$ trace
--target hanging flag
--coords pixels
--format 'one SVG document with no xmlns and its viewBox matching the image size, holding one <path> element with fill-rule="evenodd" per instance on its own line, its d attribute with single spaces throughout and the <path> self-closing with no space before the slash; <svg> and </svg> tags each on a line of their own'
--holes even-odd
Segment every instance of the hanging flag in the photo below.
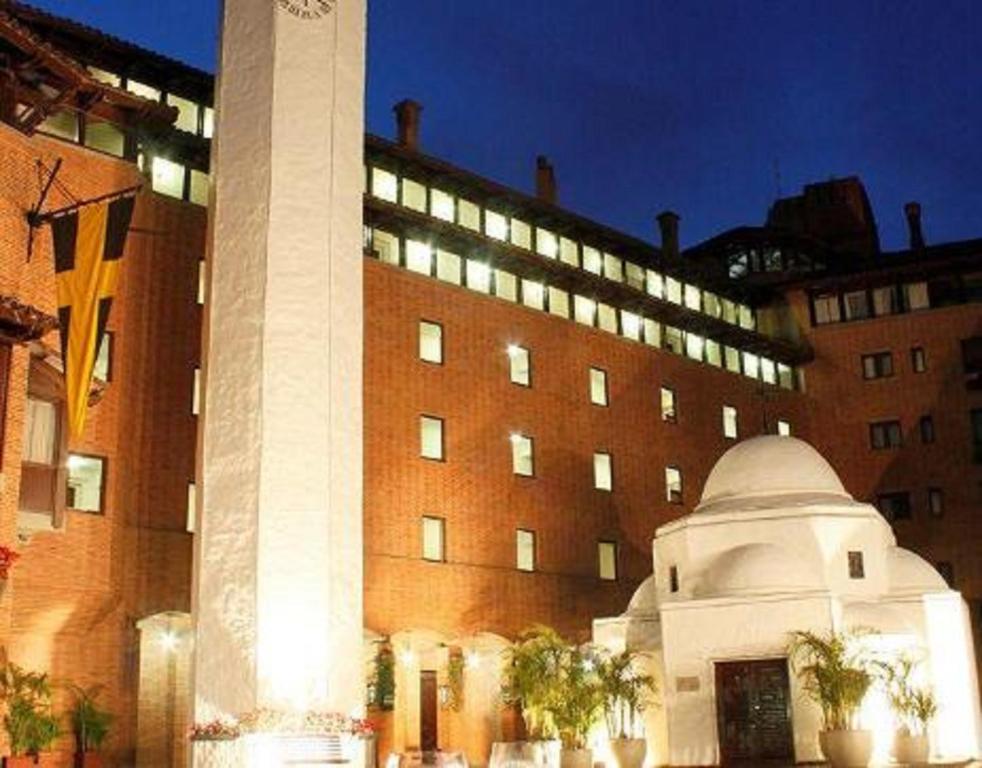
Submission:
<svg viewBox="0 0 982 768">
<path fill-rule="evenodd" d="M 95 360 L 105 332 L 135 200 L 133 194 L 119 198 L 83 205 L 50 219 L 53 237 L 58 306 L 69 430 L 72 437 L 79 437 L 83 432 Z"/>
</svg>

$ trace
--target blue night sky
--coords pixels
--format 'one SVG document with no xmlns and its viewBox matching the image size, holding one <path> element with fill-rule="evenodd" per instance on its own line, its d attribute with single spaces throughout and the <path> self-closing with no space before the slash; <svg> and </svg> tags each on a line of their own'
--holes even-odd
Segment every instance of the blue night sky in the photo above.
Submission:
<svg viewBox="0 0 982 768">
<path fill-rule="evenodd" d="M 686 247 L 731 226 L 761 223 L 776 192 L 794 193 L 806 182 L 858 173 L 870 192 L 885 249 L 904 247 L 906 238 L 901 205 L 909 199 L 921 200 L 928 242 L 982 236 L 982 70 L 978 51 L 982 4 L 972 0 L 865 2 L 634 0 L 370 0 L 367 128 L 386 137 L 393 135 L 391 105 L 408 95 L 424 103 L 422 143 L 426 151 L 512 186 L 531 191 L 535 156 L 543 152 L 556 164 L 563 206 L 649 240 L 655 239 L 654 214 L 669 207 L 681 214 L 681 243 Z M 35 4 L 209 70 L 214 68 L 218 0 L 34 0 Z"/>
</svg>

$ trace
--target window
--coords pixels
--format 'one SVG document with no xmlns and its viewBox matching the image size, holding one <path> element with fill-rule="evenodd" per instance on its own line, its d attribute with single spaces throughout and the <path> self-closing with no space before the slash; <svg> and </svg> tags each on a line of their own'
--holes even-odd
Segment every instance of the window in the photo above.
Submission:
<svg viewBox="0 0 982 768">
<path fill-rule="evenodd" d="M 405 244 L 406 250 L 406 268 L 411 271 L 428 276 L 432 274 L 433 258 L 433 250 L 428 244 L 413 240 L 406 240 Z"/>
<path fill-rule="evenodd" d="M 462 281 L 461 259 L 458 255 L 441 249 L 437 251 L 437 279 L 456 285 L 460 285 Z"/>
<path fill-rule="evenodd" d="M 603 303 L 598 303 L 598 327 L 608 332 L 616 334 L 618 332 L 617 315 L 616 310 L 612 307 Z"/>
<path fill-rule="evenodd" d="M 720 367 L 722 364 L 721 347 L 719 343 L 710 339 L 706 339 L 706 362 L 716 367 Z"/>
<path fill-rule="evenodd" d="M 672 593 L 678 593 L 680 588 L 679 573 L 677 565 L 672 565 L 669 569 L 669 591 Z"/>
<path fill-rule="evenodd" d="M 480 231 L 480 221 L 481 215 L 479 206 L 469 201 L 462 199 L 458 199 L 458 225 L 476 232 Z"/>
<path fill-rule="evenodd" d="M 419 359 L 425 362 L 438 364 L 442 364 L 443 360 L 442 329 L 441 325 L 436 323 L 425 321 L 419 321 Z"/>
<path fill-rule="evenodd" d="M 743 352 L 741 356 L 742 358 L 744 375 L 753 379 L 758 379 L 760 372 L 760 358 L 759 356 L 749 352 Z"/>
<path fill-rule="evenodd" d="M 131 79 L 127 79 L 126 90 L 148 100 L 155 101 L 159 101 L 161 94 L 159 90 L 153 87 Z"/>
<path fill-rule="evenodd" d="M 442 461 L 444 457 L 444 436 L 443 432 L 444 424 L 443 419 L 425 415 L 420 417 L 420 456 L 427 459 Z"/>
<path fill-rule="evenodd" d="M 507 351 L 509 362 L 510 379 L 511 383 L 521 386 L 528 387 L 531 385 L 531 369 L 530 354 L 527 349 L 515 344 L 508 345 Z"/>
<path fill-rule="evenodd" d="M 485 210 L 485 234 L 492 238 L 503 241 L 507 241 L 509 233 L 508 219 L 504 216 L 498 213 L 489 210 Z"/>
<path fill-rule="evenodd" d="M 681 329 L 666 325 L 664 328 L 664 348 L 675 354 L 679 355 L 683 354 L 683 338 Z"/>
<path fill-rule="evenodd" d="M 900 307 L 899 294 L 896 286 L 891 286 L 875 288 L 872 292 L 874 312 L 876 316 L 884 316 L 894 314 L 900 311 Z"/>
<path fill-rule="evenodd" d="M 919 425 L 921 441 L 924 444 L 930 444 L 935 442 L 935 432 L 933 418 L 931 415 L 925 415 L 920 418 Z"/>
<path fill-rule="evenodd" d="M 400 264 L 400 242 L 399 238 L 392 234 L 378 229 L 374 229 L 372 235 L 372 248 L 377 257 L 383 262 L 389 264 L 397 266 Z"/>
<path fill-rule="evenodd" d="M 891 492 L 877 495 L 876 505 L 883 517 L 889 521 L 906 520 L 911 519 L 911 508 L 910 497 L 907 492 Z"/>
<path fill-rule="evenodd" d="M 728 346 L 724 348 L 724 356 L 726 369 L 731 372 L 736 373 L 741 373 L 741 359 L 739 351 L 732 347 Z"/>
<path fill-rule="evenodd" d="M 186 514 L 186 531 L 190 533 L 194 533 L 196 529 L 196 484 L 190 481 L 187 485 Z"/>
<path fill-rule="evenodd" d="M 372 167 L 372 192 L 373 196 L 391 203 L 396 203 L 398 195 L 398 180 L 395 174 L 377 167 Z"/>
<path fill-rule="evenodd" d="M 101 457 L 78 454 L 69 454 L 68 460 L 66 504 L 69 508 L 81 511 L 99 513 L 103 513 L 103 493 L 105 477 L 105 459 Z"/>
<path fill-rule="evenodd" d="M 601 254 L 597 249 L 584 245 L 582 250 L 583 256 L 583 260 L 582 265 L 584 270 L 588 271 L 597 275 L 602 274 L 603 264 L 603 259 Z"/>
<path fill-rule="evenodd" d="M 861 355 L 863 378 L 869 380 L 880 378 L 889 377 L 893 375 L 893 370 L 892 353 L 888 352 L 882 352 L 873 354 Z"/>
<path fill-rule="evenodd" d="M 949 586 L 950 587 L 955 587 L 955 578 L 953 565 L 947 561 L 941 561 L 937 563 L 936 568 L 938 572 Z"/>
<path fill-rule="evenodd" d="M 639 315 L 625 310 L 621 310 L 621 331 L 623 336 L 634 341 L 640 341 L 642 323 Z"/>
<path fill-rule="evenodd" d="M 191 411 L 194 416 L 200 415 L 201 397 L 201 388 L 202 384 L 201 377 L 201 371 L 200 367 L 195 367 L 193 375 L 193 385 Z"/>
<path fill-rule="evenodd" d="M 636 264 L 629 262 L 625 262 L 626 283 L 631 287 L 643 291 L 645 288 L 645 273 L 644 269 Z"/>
<path fill-rule="evenodd" d="M 580 295 L 574 296 L 574 317 L 577 322 L 585 325 L 592 326 L 595 324 L 596 316 L 596 302 Z"/>
<path fill-rule="evenodd" d="M 900 447 L 902 444 L 902 434 L 900 422 L 895 420 L 871 423 L 869 427 L 870 433 L 870 444 L 873 449 L 887 449 Z"/>
<path fill-rule="evenodd" d="M 609 279 L 618 282 L 623 282 L 623 263 L 621 259 L 609 253 L 603 253 L 604 269 L 604 276 Z"/>
<path fill-rule="evenodd" d="M 93 371 L 93 375 L 97 378 L 105 382 L 111 381 L 112 375 L 113 348 L 114 334 L 110 331 L 106 331 L 103 336 L 94 362 Z"/>
<path fill-rule="evenodd" d="M 781 436 L 791 436 L 792 432 L 790 421 L 778 419 L 776 425 L 777 434 Z"/>
<path fill-rule="evenodd" d="M 511 228 L 510 235 L 511 243 L 526 250 L 531 250 L 531 227 L 525 222 L 513 218 L 511 221 Z"/>
<path fill-rule="evenodd" d="M 545 287 L 543 283 L 530 280 L 522 279 L 522 300 L 524 305 L 541 311 L 545 309 Z"/>
<path fill-rule="evenodd" d="M 518 280 L 512 273 L 499 269 L 495 269 L 495 295 L 499 298 L 513 302 L 517 301 L 518 295 Z"/>
<path fill-rule="evenodd" d="M 454 222 L 455 216 L 455 206 L 453 196 L 439 189 L 432 188 L 430 194 L 430 212 L 433 217 L 450 222 Z"/>
<path fill-rule="evenodd" d="M 198 261 L 198 276 L 196 301 L 199 306 L 203 306 L 205 302 L 206 282 L 206 262 L 202 259 Z"/>
<path fill-rule="evenodd" d="M 560 247 L 556 236 L 553 232 L 540 228 L 536 228 L 536 250 L 539 254 L 548 258 L 555 258 L 559 253 Z"/>
<path fill-rule="evenodd" d="M 610 454 L 599 452 L 594 454 L 594 488 L 598 490 L 612 491 L 612 458 Z"/>
<path fill-rule="evenodd" d="M 650 269 L 646 271 L 646 289 L 649 294 L 656 298 L 660 299 L 664 297 L 664 283 L 662 275 Z"/>
<path fill-rule="evenodd" d="M 205 138 L 212 138 L 214 133 L 215 116 L 214 109 L 206 106 L 203 111 L 202 128 L 202 136 Z"/>
<path fill-rule="evenodd" d="M 926 358 L 924 350 L 922 347 L 913 347 L 911 350 L 911 362 L 912 370 L 916 373 L 921 373 L 926 371 Z"/>
<path fill-rule="evenodd" d="M 466 269 L 467 287 L 475 291 L 486 294 L 490 292 L 491 282 L 491 271 L 487 264 L 471 260 L 467 260 Z"/>
<path fill-rule="evenodd" d="M 425 186 L 411 179 L 402 178 L 402 205 L 410 209 L 423 213 L 427 211 L 427 191 Z"/>
<path fill-rule="evenodd" d="M 697 311 L 700 311 L 702 306 L 702 291 L 696 286 L 686 284 L 684 290 L 684 303 L 687 308 Z"/>
<path fill-rule="evenodd" d="M 820 325 L 839 322 L 840 318 L 840 313 L 839 298 L 837 294 L 825 294 L 813 296 L 812 303 L 814 321 L 816 325 Z"/>
<path fill-rule="evenodd" d="M 915 311 L 930 308 L 930 303 L 928 291 L 928 287 L 926 282 L 918 282 L 904 285 L 903 287 L 905 304 L 908 311 Z"/>
<path fill-rule="evenodd" d="M 210 178 L 208 173 L 194 169 L 190 169 L 190 177 L 189 194 L 188 198 L 191 203 L 202 206 L 207 206 L 209 200 Z"/>
<path fill-rule="evenodd" d="M 536 535 L 534 531 L 522 529 L 518 529 L 516 533 L 516 565 L 517 569 L 522 571 L 531 572 L 535 570 L 536 558 Z"/>
<path fill-rule="evenodd" d="M 28 395 L 26 407 L 22 453 L 22 462 L 45 465 L 52 465 L 56 463 L 59 444 L 59 409 L 56 403 Z"/>
<path fill-rule="evenodd" d="M 724 405 L 722 408 L 723 434 L 725 439 L 737 439 L 738 435 L 738 413 L 735 407 Z"/>
<path fill-rule="evenodd" d="M 870 316 L 868 299 L 868 295 L 865 290 L 846 292 L 843 297 L 843 302 L 846 320 L 855 320 L 868 318 Z"/>
<path fill-rule="evenodd" d="M 942 489 L 935 487 L 928 488 L 928 511 L 932 517 L 942 517 L 944 512 L 944 499 Z"/>
<path fill-rule="evenodd" d="M 183 199 L 185 170 L 184 166 L 161 157 L 157 156 L 152 159 L 152 188 L 154 192 L 179 199 Z"/>
<path fill-rule="evenodd" d="M 607 373 L 599 368 L 589 368 L 590 402 L 595 405 L 604 406 L 608 406 Z"/>
<path fill-rule="evenodd" d="M 569 266 L 579 267 L 579 247 L 577 243 L 564 237 L 560 238 L 560 259 Z"/>
<path fill-rule="evenodd" d="M 569 318 L 569 294 L 564 290 L 552 287 L 548 288 L 548 295 L 549 311 L 551 314 L 566 318 Z"/>
<path fill-rule="evenodd" d="M 680 305 L 682 304 L 682 283 L 675 278 L 666 276 L 665 281 L 665 296 L 668 301 L 675 304 Z"/>
<path fill-rule="evenodd" d="M 605 580 L 612 581 L 617 579 L 617 543 L 609 541 L 600 541 L 598 544 L 598 575 L 601 580 Z"/>
<path fill-rule="evenodd" d="M 198 118 L 199 108 L 198 104 L 186 99 L 171 94 L 167 94 L 166 99 L 168 105 L 176 107 L 178 111 L 178 116 L 174 124 L 176 128 L 182 131 L 194 134 L 198 134 Z"/>
<path fill-rule="evenodd" d="M 111 123 L 99 122 L 86 118 L 84 145 L 88 147 L 118 157 L 122 157 L 125 149 L 125 136 L 121 130 Z"/>
<path fill-rule="evenodd" d="M 435 562 L 445 562 L 445 519 L 425 515 L 422 519 L 422 555 L 423 559 Z"/>
<path fill-rule="evenodd" d="M 859 551 L 848 551 L 848 570 L 850 579 L 864 579 L 865 577 L 863 552 Z"/>
<path fill-rule="evenodd" d="M 691 332 L 686 332 L 686 355 L 691 359 L 702 362 L 704 354 L 704 337 Z"/>
<path fill-rule="evenodd" d="M 513 473 L 520 476 L 530 477 L 534 475 L 534 447 L 533 438 L 517 433 L 513 433 L 510 438 L 512 450 Z"/>
<path fill-rule="evenodd" d="M 673 423 L 677 422 L 677 407 L 676 394 L 674 390 L 663 386 L 660 391 L 660 404 L 662 421 Z"/>
<path fill-rule="evenodd" d="M 676 504 L 681 504 L 683 501 L 683 493 L 682 474 L 679 468 L 672 466 L 667 466 L 665 470 L 666 499 L 669 503 Z"/>
</svg>

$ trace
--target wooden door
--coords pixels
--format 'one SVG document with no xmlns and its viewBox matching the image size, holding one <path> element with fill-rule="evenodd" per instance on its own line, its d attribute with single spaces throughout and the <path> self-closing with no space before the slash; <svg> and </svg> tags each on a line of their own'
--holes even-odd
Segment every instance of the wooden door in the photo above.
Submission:
<svg viewBox="0 0 982 768">
<path fill-rule="evenodd" d="M 437 714 L 438 699 L 437 678 L 437 672 L 425 670 L 420 672 L 420 747 L 423 752 L 435 751 L 438 747 Z"/>
<path fill-rule="evenodd" d="M 764 660 L 720 663 L 716 664 L 716 694 L 721 763 L 725 766 L 748 766 L 772 763 L 791 765 L 794 759 L 787 659 Z"/>
</svg>

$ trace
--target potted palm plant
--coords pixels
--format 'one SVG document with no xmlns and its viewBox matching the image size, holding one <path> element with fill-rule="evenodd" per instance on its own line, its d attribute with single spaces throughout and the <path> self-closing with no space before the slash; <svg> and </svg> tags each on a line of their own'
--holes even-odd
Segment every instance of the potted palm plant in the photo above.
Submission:
<svg viewBox="0 0 982 768">
<path fill-rule="evenodd" d="M 72 726 L 76 745 L 74 764 L 75 768 L 102 768 L 103 762 L 99 751 L 108 735 L 113 719 L 113 715 L 99 707 L 96 700 L 101 689 L 100 685 L 86 689 L 76 686 L 69 686 L 75 698 L 74 706 L 71 715 Z"/>
<path fill-rule="evenodd" d="M 53 714 L 51 704 L 51 684 L 46 674 L 28 671 L 7 661 L 0 669 L 0 698 L 7 708 L 2 722 L 7 733 L 11 754 L 3 758 L 4 768 L 23 768 L 38 764 L 41 753 L 50 747 L 60 734 L 58 719 Z"/>
<path fill-rule="evenodd" d="M 619 768 L 641 768 L 646 754 L 646 742 L 643 736 L 643 724 L 639 728 L 640 716 L 647 707 L 651 697 L 656 693 L 654 678 L 637 671 L 637 661 L 641 654 L 628 650 L 611 655 L 604 659 L 598 667 L 603 695 L 603 707 L 611 752 Z"/>
<path fill-rule="evenodd" d="M 904 655 L 896 659 L 893 663 L 883 662 L 879 663 L 890 704 L 898 721 L 898 729 L 894 739 L 893 755 L 898 763 L 916 765 L 928 763 L 930 745 L 927 728 L 937 713 L 937 701 L 931 688 L 914 686 L 913 673 L 917 663 L 912 657 Z"/>
<path fill-rule="evenodd" d="M 870 662 L 854 641 L 854 636 L 834 631 L 826 635 L 805 631 L 792 632 L 788 652 L 792 667 L 801 680 L 804 690 L 821 708 L 824 726 L 819 735 L 821 749 L 832 768 L 864 768 L 869 765 L 873 749 L 873 735 L 871 731 L 858 729 L 856 720 L 863 701 L 873 681 Z"/>
<path fill-rule="evenodd" d="M 604 702 L 604 694 L 598 669 L 598 661 L 592 649 L 567 645 L 559 668 L 558 685 L 559 696 L 553 705 L 552 715 L 561 741 L 560 768 L 593 768 L 592 750 L 588 746 L 587 740 L 590 731 L 600 718 Z"/>
</svg>

